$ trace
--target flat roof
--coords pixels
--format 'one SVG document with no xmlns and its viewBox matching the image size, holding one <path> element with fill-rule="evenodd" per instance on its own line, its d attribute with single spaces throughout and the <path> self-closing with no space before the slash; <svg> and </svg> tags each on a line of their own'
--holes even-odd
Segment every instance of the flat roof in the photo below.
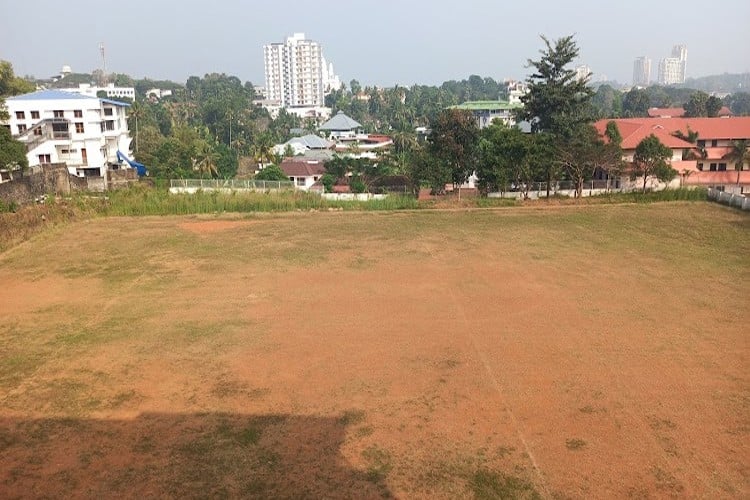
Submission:
<svg viewBox="0 0 750 500">
<path fill-rule="evenodd" d="M 523 104 L 511 103 L 504 101 L 497 100 L 497 101 L 488 100 L 486 101 L 468 101 L 458 105 L 450 106 L 449 109 L 458 109 L 474 111 L 487 110 L 511 110 L 521 108 Z"/>
</svg>

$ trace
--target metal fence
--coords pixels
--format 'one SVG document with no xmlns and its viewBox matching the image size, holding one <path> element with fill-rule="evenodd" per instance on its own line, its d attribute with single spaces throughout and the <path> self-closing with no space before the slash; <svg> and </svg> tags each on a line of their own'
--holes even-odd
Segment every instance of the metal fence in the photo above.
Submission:
<svg viewBox="0 0 750 500">
<path fill-rule="evenodd" d="M 172 179 L 170 182 L 170 190 L 187 192 L 201 190 L 228 190 L 233 191 L 237 190 L 260 191 L 273 191 L 294 190 L 294 183 L 290 181 L 242 180 L 244 179 Z"/>
</svg>

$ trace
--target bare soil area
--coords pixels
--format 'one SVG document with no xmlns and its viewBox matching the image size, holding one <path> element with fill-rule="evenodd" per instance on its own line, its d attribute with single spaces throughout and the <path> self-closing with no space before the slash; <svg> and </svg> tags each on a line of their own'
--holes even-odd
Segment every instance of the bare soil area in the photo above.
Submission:
<svg viewBox="0 0 750 500">
<path fill-rule="evenodd" d="M 482 211 L 386 213 L 308 213 L 240 219 L 204 217 L 109 218 L 83 221 L 39 235 L 0 256 L 0 497 L 155 497 L 476 498 L 750 497 L 750 359 L 748 283 L 750 279 L 750 218 L 745 214 L 707 203 L 671 204 Z"/>
</svg>

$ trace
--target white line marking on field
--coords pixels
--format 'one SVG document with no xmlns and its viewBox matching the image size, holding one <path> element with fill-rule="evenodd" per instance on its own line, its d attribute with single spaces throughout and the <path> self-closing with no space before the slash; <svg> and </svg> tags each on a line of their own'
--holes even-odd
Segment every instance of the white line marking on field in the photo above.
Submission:
<svg viewBox="0 0 750 500">
<path fill-rule="evenodd" d="M 488 376 L 499 397 L 500 403 L 508 415 L 515 430 L 518 438 L 522 444 L 525 452 L 529 458 L 544 494 L 546 497 L 550 497 L 543 475 L 529 446 L 523 434 L 521 427 L 505 397 L 500 383 L 492 370 L 488 360 L 484 353 L 479 347 L 476 337 L 472 331 L 464 306 L 457 300 L 453 289 L 449 285 L 448 289 L 466 327 L 466 331 L 470 338 L 473 349 L 481 361 Z"/>
</svg>

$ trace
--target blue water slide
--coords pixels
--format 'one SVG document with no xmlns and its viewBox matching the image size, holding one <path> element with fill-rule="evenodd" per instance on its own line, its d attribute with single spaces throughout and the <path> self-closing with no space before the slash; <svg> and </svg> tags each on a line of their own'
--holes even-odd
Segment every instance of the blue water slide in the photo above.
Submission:
<svg viewBox="0 0 750 500">
<path fill-rule="evenodd" d="M 139 176 L 145 176 L 147 173 L 147 169 L 144 165 L 140 163 L 130 159 L 126 156 L 119 150 L 116 153 L 118 161 L 124 161 L 128 163 L 131 167 L 136 169 Z"/>
</svg>

